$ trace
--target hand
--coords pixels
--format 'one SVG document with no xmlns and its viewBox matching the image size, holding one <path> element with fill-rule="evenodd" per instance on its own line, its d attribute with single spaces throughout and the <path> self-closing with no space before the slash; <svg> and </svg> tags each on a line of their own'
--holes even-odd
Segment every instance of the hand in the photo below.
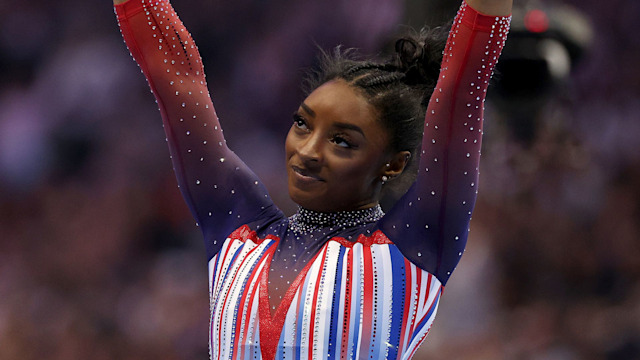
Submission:
<svg viewBox="0 0 640 360">
<path fill-rule="evenodd" d="M 512 4 L 513 0 L 466 0 L 468 4 L 474 9 L 484 14 L 494 16 L 506 16 L 511 14 Z"/>
</svg>

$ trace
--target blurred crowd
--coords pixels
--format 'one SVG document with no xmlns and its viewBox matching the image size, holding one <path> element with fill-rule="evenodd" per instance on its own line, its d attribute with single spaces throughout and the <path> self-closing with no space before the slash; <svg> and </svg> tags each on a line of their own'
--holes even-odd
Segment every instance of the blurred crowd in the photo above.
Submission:
<svg viewBox="0 0 640 360">
<path fill-rule="evenodd" d="M 183 203 L 172 172 L 157 107 L 144 80 L 121 39 L 110 3 L 73 0 L 12 2 L 0 1 L 0 359 L 207 359 L 208 304 L 206 258 L 198 229 Z M 415 359 L 456 359 L 611 360 L 640 359 L 640 76 L 639 2 L 632 0 L 546 0 L 551 3 L 577 6 L 589 20 L 594 32 L 591 46 L 560 88 L 539 107 L 535 136 L 524 144 L 509 130 L 510 114 L 488 102 L 479 195 L 466 253 L 445 291 L 436 324 Z M 449 9 L 447 16 L 425 13 L 426 22 L 453 16 L 458 1 L 342 0 L 313 1 L 275 0 L 198 1 L 174 0 L 174 5 L 197 42 L 203 56 L 211 92 L 229 144 L 264 181 L 279 206 L 289 214 L 296 208 L 287 196 L 282 149 L 290 115 L 304 95 L 298 89 L 303 70 L 314 64 L 317 47 L 328 49 L 340 43 L 376 55 L 416 3 Z"/>
</svg>

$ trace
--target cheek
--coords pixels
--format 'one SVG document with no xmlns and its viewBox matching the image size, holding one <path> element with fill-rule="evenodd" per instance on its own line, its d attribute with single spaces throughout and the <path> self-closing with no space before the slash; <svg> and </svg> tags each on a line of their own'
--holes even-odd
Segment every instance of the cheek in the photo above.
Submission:
<svg viewBox="0 0 640 360">
<path fill-rule="evenodd" d="M 347 179 L 351 179 L 355 181 L 363 182 L 367 182 L 371 179 L 377 176 L 377 166 L 375 166 L 377 158 L 373 157 L 369 158 L 359 159 L 355 161 L 344 161 L 340 162 L 339 170 L 340 176 Z"/>
<path fill-rule="evenodd" d="M 287 160 L 293 155 L 295 148 L 295 142 L 294 137 L 292 133 L 292 129 L 290 129 L 286 137 L 285 142 L 285 155 Z"/>
</svg>

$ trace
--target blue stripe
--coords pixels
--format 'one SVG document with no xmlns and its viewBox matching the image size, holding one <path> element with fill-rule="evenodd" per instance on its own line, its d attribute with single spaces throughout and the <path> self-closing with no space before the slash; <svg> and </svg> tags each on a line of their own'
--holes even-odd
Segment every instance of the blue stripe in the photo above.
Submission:
<svg viewBox="0 0 640 360">
<path fill-rule="evenodd" d="M 310 276 L 308 276 L 308 272 L 306 277 L 305 275 L 305 280 L 301 289 L 300 296 L 301 305 L 298 310 L 298 313 L 296 321 L 296 336 L 295 340 L 296 346 L 296 359 L 300 359 L 301 355 L 300 351 L 303 346 L 301 343 L 303 324 L 302 325 L 305 307 L 304 303 L 306 296 L 309 283 Z M 311 271 L 311 269 L 308 270 Z"/>
<path fill-rule="evenodd" d="M 362 252 L 361 250 L 360 263 L 355 262 L 356 259 L 355 252 L 353 256 L 352 276 L 355 280 L 354 272 L 358 272 L 358 276 L 359 282 L 352 282 L 351 313 L 349 328 L 350 335 L 349 338 L 350 351 L 355 357 L 359 338 L 359 331 L 361 326 L 360 321 L 360 307 L 361 303 L 360 299 L 361 295 L 361 284 L 363 283 L 363 279 L 360 275 L 360 269 L 364 267 Z M 355 246 L 351 248 L 352 253 L 356 247 Z"/>
<path fill-rule="evenodd" d="M 434 312 L 436 308 L 440 298 L 441 292 L 442 291 L 438 290 L 438 293 L 435 298 L 431 305 L 431 307 L 428 313 L 418 325 L 416 328 L 416 333 L 412 334 L 411 341 L 413 341 L 416 336 L 422 331 L 425 325 L 433 315 Z M 424 295 L 428 297 L 429 294 Z"/>
<path fill-rule="evenodd" d="M 223 283 L 226 282 L 226 279 L 230 269 L 232 268 L 236 259 L 241 252 L 244 247 L 246 243 L 242 243 L 235 252 L 231 260 L 228 264 L 227 268 L 224 274 L 220 279 Z M 211 314 L 216 313 L 218 305 L 222 305 L 222 301 L 215 301 L 215 305 Z M 219 300 L 217 294 L 215 295 L 216 300 Z M 231 246 L 232 240 L 229 244 L 229 246 Z"/>
<path fill-rule="evenodd" d="M 388 246 L 392 267 L 392 277 L 393 281 L 392 286 L 392 301 L 391 317 L 392 321 L 390 325 L 391 333 L 390 332 L 389 344 L 390 344 L 388 356 L 389 359 L 396 359 L 401 344 L 400 343 L 401 334 L 403 330 L 402 328 L 403 316 L 405 304 L 406 280 L 406 273 L 404 257 L 395 246 L 390 245 Z"/>
<path fill-rule="evenodd" d="M 215 281 L 216 277 L 218 263 L 220 259 L 222 256 L 219 252 L 214 262 L 212 277 L 211 276 L 212 283 L 210 291 L 210 295 L 214 294 L 213 293 L 213 289 L 215 285 Z"/>
<path fill-rule="evenodd" d="M 285 336 L 281 332 L 280 337 L 276 350 L 275 359 L 283 359 L 284 357 L 284 353 L 283 355 L 284 349 L 284 340 Z M 282 332 L 284 332 L 286 326 L 287 325 L 283 326 Z M 286 325 L 286 321 L 285 319 L 285 323 Z"/>
<path fill-rule="evenodd" d="M 231 338 L 235 340 L 236 334 L 236 328 L 237 322 L 242 315 L 239 311 L 240 301 L 236 301 L 233 314 L 236 314 L 233 321 L 233 325 L 232 329 Z M 267 250 L 274 242 L 268 246 L 264 247 L 263 249 L 252 263 L 248 274 L 252 274 L 255 272 L 255 268 L 259 265 L 265 254 Z M 241 289 L 240 290 L 240 297 L 242 297 L 247 287 L 249 276 L 245 276 L 243 280 Z M 232 340 L 231 344 L 230 353 L 233 353 L 235 350 L 233 346 L 234 342 Z M 243 260 L 243 261 L 251 255 L 247 254 Z M 248 340 L 244 339 L 242 340 L 246 342 Z M 254 291 L 257 289 L 254 287 Z M 239 346 L 243 346 L 240 343 Z M 245 301 L 249 299 L 247 298 Z M 267 266 L 267 264 L 264 265 Z M 250 311 L 250 309 L 247 310 Z"/>
<path fill-rule="evenodd" d="M 339 319 L 340 299 L 342 289 L 341 287 L 343 278 L 342 274 L 343 268 L 343 258 L 345 251 L 344 247 L 340 245 L 340 252 L 337 259 L 337 267 L 334 284 L 335 284 L 333 297 L 331 314 L 332 314 L 329 331 L 329 344 L 328 353 L 329 355 L 333 354 L 334 358 L 337 359 L 340 357 L 340 347 L 336 345 L 341 334 L 339 330 L 343 328 L 338 322 Z"/>
</svg>

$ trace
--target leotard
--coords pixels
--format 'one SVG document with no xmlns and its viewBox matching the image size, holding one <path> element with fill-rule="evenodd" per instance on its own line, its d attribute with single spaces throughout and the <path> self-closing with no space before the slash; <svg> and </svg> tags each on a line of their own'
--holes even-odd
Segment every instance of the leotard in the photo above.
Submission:
<svg viewBox="0 0 640 360">
<path fill-rule="evenodd" d="M 115 8 L 121 31 L 131 53 L 146 77 L 159 106 L 175 171 L 181 191 L 203 234 L 209 261 L 210 319 L 210 351 L 212 359 L 305 359 L 309 358 L 372 359 L 409 359 L 425 338 L 434 319 L 443 289 L 464 251 L 470 219 L 476 198 L 485 95 L 492 72 L 506 39 L 511 17 L 484 16 L 463 2 L 452 26 L 445 49 L 440 76 L 427 110 L 417 181 L 384 217 L 377 208 L 356 212 L 324 214 L 303 209 L 288 218 L 272 201 L 259 179 L 227 146 L 206 84 L 204 71 L 197 47 L 168 0 L 130 0 Z"/>
</svg>

